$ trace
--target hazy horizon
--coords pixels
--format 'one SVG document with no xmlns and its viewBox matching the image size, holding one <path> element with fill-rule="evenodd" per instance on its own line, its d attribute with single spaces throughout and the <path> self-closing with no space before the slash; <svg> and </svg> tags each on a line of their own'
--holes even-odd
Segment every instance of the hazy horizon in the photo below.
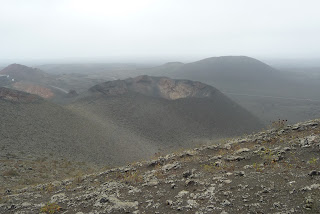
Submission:
<svg viewBox="0 0 320 214">
<path fill-rule="evenodd" d="M 320 55 L 320 26 L 315 24 L 320 22 L 320 15 L 317 11 L 320 5 L 318 1 L 312 0 L 308 1 L 290 0 L 277 1 L 273 0 L 264 1 L 244 0 L 213 1 L 203 0 L 198 1 L 138 0 L 133 1 L 123 0 L 114 1 L 92 0 L 65 0 L 50 1 L 32 0 L 28 1 L 14 0 L 3 0 L 0 10 L 0 23 L 2 30 L 0 37 L 0 63 L 4 64 L 16 62 L 74 62 L 153 62 L 161 63 L 169 61 L 177 61 L 188 62 L 214 56 L 237 55 L 243 55 L 253 57 L 260 60 L 271 59 L 317 59 Z"/>
</svg>

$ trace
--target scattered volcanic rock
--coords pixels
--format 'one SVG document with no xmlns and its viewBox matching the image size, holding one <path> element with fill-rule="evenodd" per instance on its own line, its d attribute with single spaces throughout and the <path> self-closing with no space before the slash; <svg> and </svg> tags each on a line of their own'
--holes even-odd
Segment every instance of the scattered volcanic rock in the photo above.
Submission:
<svg viewBox="0 0 320 214">
<path fill-rule="evenodd" d="M 0 213 L 36 213 L 48 210 L 52 212 L 77 213 L 194 213 L 200 214 L 219 213 L 320 213 L 320 193 L 319 158 L 320 120 L 314 120 L 294 125 L 297 129 L 292 126 L 285 126 L 246 136 L 245 138 L 230 139 L 226 141 L 228 146 L 222 141 L 218 144 L 207 145 L 178 153 L 169 154 L 150 161 L 142 161 L 96 173 L 50 183 L 28 186 L 22 189 L 9 189 L 3 193 L 0 208 Z M 244 158 L 234 161 L 226 161 L 227 157 L 236 156 L 240 150 Z M 305 147 L 301 141 L 308 139 L 309 146 Z M 274 158 L 281 155 L 282 159 Z M 219 159 L 219 165 L 215 164 Z M 188 156 L 184 154 L 193 154 Z"/>
</svg>

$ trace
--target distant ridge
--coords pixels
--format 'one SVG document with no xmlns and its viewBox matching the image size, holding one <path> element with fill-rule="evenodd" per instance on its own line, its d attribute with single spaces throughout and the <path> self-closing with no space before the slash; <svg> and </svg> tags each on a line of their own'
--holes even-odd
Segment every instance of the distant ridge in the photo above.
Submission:
<svg viewBox="0 0 320 214">
<path fill-rule="evenodd" d="M 10 87 L 11 88 L 22 91 L 40 96 L 46 99 L 56 100 L 63 99 L 67 96 L 65 95 L 67 94 L 56 88 L 60 88 L 56 86 L 60 86 L 66 87 L 66 84 L 62 81 L 58 79 L 55 75 L 49 74 L 37 68 L 34 68 L 19 64 L 11 64 L 0 71 L 0 75 L 5 75 L 9 76 L 8 81 L 1 85 L 2 86 Z"/>
<path fill-rule="evenodd" d="M 154 68 L 150 71 L 153 75 L 160 76 L 167 76 L 173 78 L 186 79 L 203 82 L 214 86 L 220 90 L 232 90 L 239 91 L 237 90 L 246 91 L 252 89 L 262 88 L 261 91 L 267 88 L 271 88 L 281 86 L 281 81 L 277 75 L 277 70 L 266 64 L 256 59 L 245 56 L 222 56 L 220 57 L 212 57 L 200 60 L 195 62 L 183 64 L 181 63 L 175 63 L 172 65 L 165 64 Z"/>
<path fill-rule="evenodd" d="M 22 81 L 41 82 L 51 80 L 54 78 L 52 76 L 36 68 L 32 68 L 24 65 L 18 64 L 12 64 L 4 68 L 0 71 L 0 74 L 9 75 L 11 76 L 9 77 L 15 79 L 15 81 Z"/>
</svg>

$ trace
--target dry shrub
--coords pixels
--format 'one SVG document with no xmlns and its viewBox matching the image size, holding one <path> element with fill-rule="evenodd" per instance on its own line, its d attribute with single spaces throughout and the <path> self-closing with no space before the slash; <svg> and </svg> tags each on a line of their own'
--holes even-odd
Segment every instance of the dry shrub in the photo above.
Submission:
<svg viewBox="0 0 320 214">
<path fill-rule="evenodd" d="M 46 205 L 41 208 L 40 213 L 42 213 L 53 214 L 58 212 L 61 211 L 62 208 L 57 204 L 55 203 L 47 203 Z"/>
<path fill-rule="evenodd" d="M 13 177 L 19 176 L 19 173 L 16 171 L 12 169 L 10 169 L 5 171 L 1 174 L 4 176 Z"/>
</svg>

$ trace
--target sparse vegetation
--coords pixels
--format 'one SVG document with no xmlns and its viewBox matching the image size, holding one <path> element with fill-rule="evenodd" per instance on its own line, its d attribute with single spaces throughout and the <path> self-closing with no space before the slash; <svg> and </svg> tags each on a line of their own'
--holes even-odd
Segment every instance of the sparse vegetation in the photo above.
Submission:
<svg viewBox="0 0 320 214">
<path fill-rule="evenodd" d="M 254 169 L 258 172 L 262 172 L 263 170 L 262 171 L 263 166 L 262 168 L 261 164 L 256 163 L 252 163 L 254 164 L 252 165 Z"/>
<path fill-rule="evenodd" d="M 252 199 L 258 207 L 260 211 L 272 212 L 274 207 L 283 204 L 284 209 L 293 207 L 298 213 L 302 213 L 307 208 L 317 213 L 319 209 L 312 200 L 308 200 L 308 205 L 304 205 L 306 192 L 317 195 L 319 174 L 317 167 L 319 161 L 314 152 L 318 150 L 319 137 L 314 135 L 320 127 L 312 127 L 300 131 L 290 130 L 286 133 L 270 132 L 260 133 L 254 136 L 247 135 L 245 139 L 233 139 L 222 145 L 210 145 L 174 154 L 160 156 L 159 158 L 132 164 L 125 167 L 116 168 L 100 173 L 83 176 L 82 171 L 76 171 L 76 167 L 71 163 L 64 161 L 60 165 L 72 168 L 74 177 L 60 183 L 51 183 L 44 185 L 40 185 L 42 192 L 38 187 L 28 188 L 28 192 L 19 194 L 15 197 L 24 196 L 21 200 L 25 200 L 30 191 L 34 191 L 38 194 L 42 194 L 47 200 L 53 197 L 56 204 L 48 204 L 41 209 L 43 213 L 53 213 L 63 211 L 56 206 L 67 206 L 67 212 L 84 211 L 83 206 L 94 210 L 109 209 L 108 212 L 112 213 L 122 212 L 125 208 L 129 213 L 137 210 L 136 203 L 140 204 L 138 210 L 143 210 L 147 213 L 153 212 L 155 208 L 149 204 L 158 199 L 156 209 L 164 213 L 172 213 L 176 212 L 177 207 L 173 207 L 175 203 L 185 200 L 197 205 L 192 207 L 192 213 L 201 209 L 209 212 L 208 204 L 212 201 L 211 191 L 220 202 L 214 206 L 234 214 L 235 211 L 246 213 L 248 208 L 241 206 L 245 203 L 253 209 L 257 207 L 249 205 Z M 53 165 L 48 164 L 50 160 L 45 160 L 40 164 L 47 164 L 48 171 Z M 13 167 L 21 167 L 24 162 L 14 162 Z M 182 210 L 190 210 L 190 205 L 182 205 Z M 226 197 L 231 198 L 233 204 L 229 207 Z M 263 201 L 270 201 L 275 205 L 271 207 Z M 38 204 L 43 199 L 35 198 L 33 199 Z M 118 210 L 114 203 L 124 207 Z M 59 162 L 55 162 L 56 167 L 60 166 Z M 314 179 L 306 179 L 306 175 L 311 177 Z M 1 203 L 8 203 L 5 198 Z M 31 209 L 28 205 L 24 209 Z M 38 169 L 33 165 L 33 170 Z"/>
<path fill-rule="evenodd" d="M 54 203 L 48 203 L 40 209 L 40 213 L 53 214 L 58 213 L 62 209 L 58 204 Z"/>
<path fill-rule="evenodd" d="M 235 170 L 235 165 L 232 163 L 212 163 L 208 164 L 202 164 L 201 167 L 203 171 L 210 173 L 214 173 L 218 171 L 226 171 L 230 172 Z"/>
<path fill-rule="evenodd" d="M 165 173 L 161 170 L 156 170 L 154 174 L 154 176 L 158 179 L 164 179 L 166 177 Z"/>
<path fill-rule="evenodd" d="M 276 161 L 276 159 L 274 151 L 273 151 L 269 148 L 265 147 L 267 148 L 264 148 L 264 149 L 260 151 L 260 156 L 264 161 L 265 164 L 270 164 Z"/>
<path fill-rule="evenodd" d="M 46 192 L 50 193 L 54 191 L 55 190 L 55 186 L 51 183 L 47 184 L 45 189 L 46 191 Z"/>
<path fill-rule="evenodd" d="M 308 162 L 308 164 L 313 165 L 317 164 L 319 158 L 312 157 Z"/>
<path fill-rule="evenodd" d="M 4 176 L 13 177 L 19 176 L 19 173 L 17 171 L 13 169 L 10 169 L 5 171 L 1 174 Z"/>
<path fill-rule="evenodd" d="M 271 124 L 270 128 L 279 129 L 280 129 L 284 128 L 287 124 L 288 120 L 284 119 L 286 120 L 277 119 L 279 120 L 271 122 Z"/>
<path fill-rule="evenodd" d="M 135 184 L 137 183 L 141 183 L 143 180 L 143 178 L 141 174 L 138 173 L 140 172 L 127 172 L 125 173 L 116 173 L 116 178 L 122 180 L 126 183 Z"/>
<path fill-rule="evenodd" d="M 211 164 L 204 164 L 200 166 L 202 167 L 202 169 L 206 172 L 210 173 L 214 173 L 217 169 L 217 167 Z"/>
</svg>

